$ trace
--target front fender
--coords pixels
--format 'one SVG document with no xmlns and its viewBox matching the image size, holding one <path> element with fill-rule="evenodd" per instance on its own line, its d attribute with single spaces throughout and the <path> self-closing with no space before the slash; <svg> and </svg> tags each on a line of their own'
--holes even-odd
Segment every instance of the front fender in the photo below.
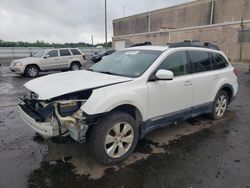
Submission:
<svg viewBox="0 0 250 188">
<path fill-rule="evenodd" d="M 85 104 L 81 107 L 82 110 L 89 115 L 93 115 L 98 114 L 105 113 L 110 111 L 118 106 L 128 104 L 136 107 L 140 112 L 142 116 L 142 119 L 145 120 L 146 118 L 146 103 L 147 105 L 146 96 L 147 94 L 146 89 L 143 91 L 130 91 L 124 92 L 120 90 L 109 90 L 105 88 L 104 89 L 100 89 L 94 90 L 92 94 Z"/>
</svg>

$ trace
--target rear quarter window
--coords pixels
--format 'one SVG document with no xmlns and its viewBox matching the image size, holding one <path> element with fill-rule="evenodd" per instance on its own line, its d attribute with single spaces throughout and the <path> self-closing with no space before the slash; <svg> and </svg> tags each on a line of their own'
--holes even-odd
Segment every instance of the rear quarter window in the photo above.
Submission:
<svg viewBox="0 0 250 188">
<path fill-rule="evenodd" d="M 71 49 L 72 54 L 75 55 L 80 55 L 82 54 L 78 51 L 80 50 L 75 49 Z"/>
<path fill-rule="evenodd" d="M 228 66 L 228 62 L 226 60 L 221 54 L 215 53 L 211 53 L 212 56 L 215 62 L 216 68 L 216 69 L 220 69 L 224 68 Z"/>
<path fill-rule="evenodd" d="M 197 73 L 201 72 L 210 71 L 212 70 L 209 54 L 208 52 L 200 51 L 188 51 L 189 54 L 192 67 L 192 72 Z"/>
<path fill-rule="evenodd" d="M 71 56 L 71 55 L 70 51 L 66 49 L 62 49 L 61 51 L 60 49 L 60 56 Z"/>
</svg>

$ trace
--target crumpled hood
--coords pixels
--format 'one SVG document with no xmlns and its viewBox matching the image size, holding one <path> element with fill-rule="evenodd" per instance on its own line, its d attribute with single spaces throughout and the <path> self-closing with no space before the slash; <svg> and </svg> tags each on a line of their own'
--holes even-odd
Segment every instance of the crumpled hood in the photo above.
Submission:
<svg viewBox="0 0 250 188">
<path fill-rule="evenodd" d="M 83 90 L 95 88 L 109 85 L 128 81 L 132 80 L 132 78 L 111 75 L 94 72 L 83 70 L 79 71 L 74 71 L 55 74 L 53 74 L 35 79 L 32 80 L 26 83 L 24 86 L 31 91 L 39 95 L 38 99 L 41 100 L 46 100 L 66 94 Z"/>
</svg>

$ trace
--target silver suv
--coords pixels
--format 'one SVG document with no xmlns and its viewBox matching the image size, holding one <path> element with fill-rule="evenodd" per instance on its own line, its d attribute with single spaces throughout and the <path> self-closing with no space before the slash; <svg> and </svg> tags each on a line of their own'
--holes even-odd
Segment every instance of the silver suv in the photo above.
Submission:
<svg viewBox="0 0 250 188">
<path fill-rule="evenodd" d="M 36 77 L 39 73 L 40 72 L 55 71 L 68 70 L 80 70 L 84 63 L 86 63 L 86 59 L 85 56 L 79 49 L 75 48 L 64 48 L 60 49 L 50 49 L 42 50 L 35 54 L 34 56 L 15 60 L 11 62 L 10 69 L 11 71 L 30 77 Z"/>
</svg>

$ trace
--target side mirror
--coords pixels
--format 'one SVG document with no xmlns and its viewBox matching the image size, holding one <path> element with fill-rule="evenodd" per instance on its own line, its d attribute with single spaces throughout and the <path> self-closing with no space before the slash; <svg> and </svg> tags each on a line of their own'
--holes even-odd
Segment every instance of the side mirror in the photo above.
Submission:
<svg viewBox="0 0 250 188">
<path fill-rule="evenodd" d="M 48 54 L 44 56 L 44 59 L 46 59 L 50 57 Z"/>
<path fill-rule="evenodd" d="M 161 69 L 157 71 L 155 75 L 158 80 L 173 80 L 174 76 L 173 72 L 168 70 Z"/>
</svg>

